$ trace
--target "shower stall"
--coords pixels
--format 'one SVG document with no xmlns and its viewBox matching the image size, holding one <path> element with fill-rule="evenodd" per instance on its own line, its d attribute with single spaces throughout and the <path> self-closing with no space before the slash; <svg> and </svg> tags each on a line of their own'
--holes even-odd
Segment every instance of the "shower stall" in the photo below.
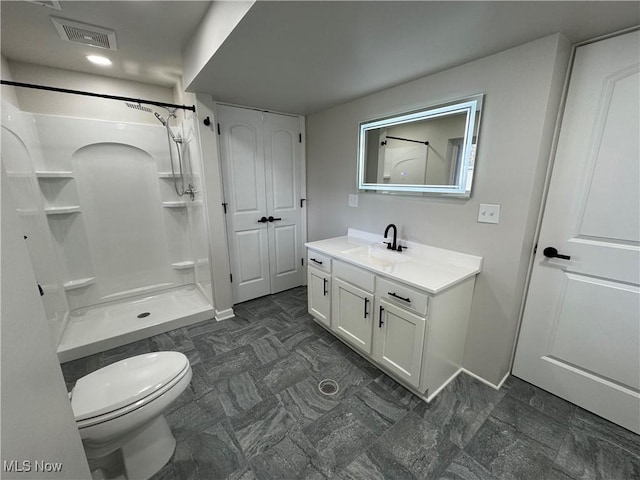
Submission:
<svg viewBox="0 0 640 480">
<path fill-rule="evenodd" d="M 150 108 L 137 103 L 122 105 L 124 117 L 129 106 L 144 111 L 152 123 L 123 122 L 49 115 L 25 112 L 2 100 L 2 163 L 18 212 L 41 297 L 61 363 L 214 317 L 212 276 L 199 135 L 196 115 L 186 110 L 178 122 L 175 109 Z"/>
</svg>

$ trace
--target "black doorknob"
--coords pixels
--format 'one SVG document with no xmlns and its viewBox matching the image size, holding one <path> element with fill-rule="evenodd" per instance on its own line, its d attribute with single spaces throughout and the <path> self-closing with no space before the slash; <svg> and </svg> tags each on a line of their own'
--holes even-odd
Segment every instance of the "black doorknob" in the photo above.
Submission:
<svg viewBox="0 0 640 480">
<path fill-rule="evenodd" d="M 274 218 L 273 216 L 269 216 L 268 219 L 269 222 L 278 221 L 283 220 L 280 218 Z"/>
<path fill-rule="evenodd" d="M 269 221 L 266 216 L 262 216 L 264 217 L 260 217 L 262 218 L 258 220 L 258 223 L 267 223 Z"/>
<path fill-rule="evenodd" d="M 545 257 L 552 258 L 558 258 L 566 260 L 570 260 L 571 257 L 568 255 L 559 254 L 557 249 L 553 247 L 547 247 L 543 250 L 543 254 Z"/>
</svg>

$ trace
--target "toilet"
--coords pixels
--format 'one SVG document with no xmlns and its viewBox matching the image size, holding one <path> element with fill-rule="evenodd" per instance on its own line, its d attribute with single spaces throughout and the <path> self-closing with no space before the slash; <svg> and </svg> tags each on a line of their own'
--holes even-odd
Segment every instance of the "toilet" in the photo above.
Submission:
<svg viewBox="0 0 640 480">
<path fill-rule="evenodd" d="M 167 408 L 189 385 L 192 375 L 191 367 L 186 356 L 178 352 L 155 352 L 132 357 L 104 367 L 79 379 L 70 394 L 72 407 L 88 461 L 95 463 L 105 458 L 117 450 L 121 451 L 125 474 L 128 480 L 148 479 L 160 470 L 169 460 L 174 452 L 176 443 L 163 414 Z"/>
</svg>

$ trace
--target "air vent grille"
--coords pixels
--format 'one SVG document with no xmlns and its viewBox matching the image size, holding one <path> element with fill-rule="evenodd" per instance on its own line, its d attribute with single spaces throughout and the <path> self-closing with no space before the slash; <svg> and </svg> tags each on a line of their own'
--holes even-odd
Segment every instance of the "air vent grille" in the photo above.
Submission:
<svg viewBox="0 0 640 480">
<path fill-rule="evenodd" d="M 54 17 L 50 17 L 53 23 L 62 39 L 91 46 L 114 50 L 117 50 L 115 31 L 104 28 L 81 23 L 66 19 Z"/>
</svg>

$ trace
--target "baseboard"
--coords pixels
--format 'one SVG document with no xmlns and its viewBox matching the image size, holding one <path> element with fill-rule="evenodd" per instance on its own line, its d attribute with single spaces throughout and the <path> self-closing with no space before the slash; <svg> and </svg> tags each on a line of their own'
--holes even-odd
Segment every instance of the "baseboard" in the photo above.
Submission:
<svg viewBox="0 0 640 480">
<path fill-rule="evenodd" d="M 479 381 L 487 385 L 496 390 L 499 390 L 502 386 L 511 373 L 507 372 L 500 382 L 497 385 L 492 383 L 485 379 L 473 373 L 466 369 L 462 368 L 461 367 L 461 371 Z"/>
<path fill-rule="evenodd" d="M 441 391 L 459 375 L 460 373 L 466 371 L 462 368 L 460 368 L 452 375 L 437 389 L 433 392 L 429 392 L 429 395 L 425 399 L 428 403 Z"/>
<path fill-rule="evenodd" d="M 216 309 L 215 312 L 215 317 L 216 321 L 220 321 L 232 318 L 235 316 L 234 312 L 232 308 L 229 308 L 224 310 L 220 311 Z"/>
</svg>

